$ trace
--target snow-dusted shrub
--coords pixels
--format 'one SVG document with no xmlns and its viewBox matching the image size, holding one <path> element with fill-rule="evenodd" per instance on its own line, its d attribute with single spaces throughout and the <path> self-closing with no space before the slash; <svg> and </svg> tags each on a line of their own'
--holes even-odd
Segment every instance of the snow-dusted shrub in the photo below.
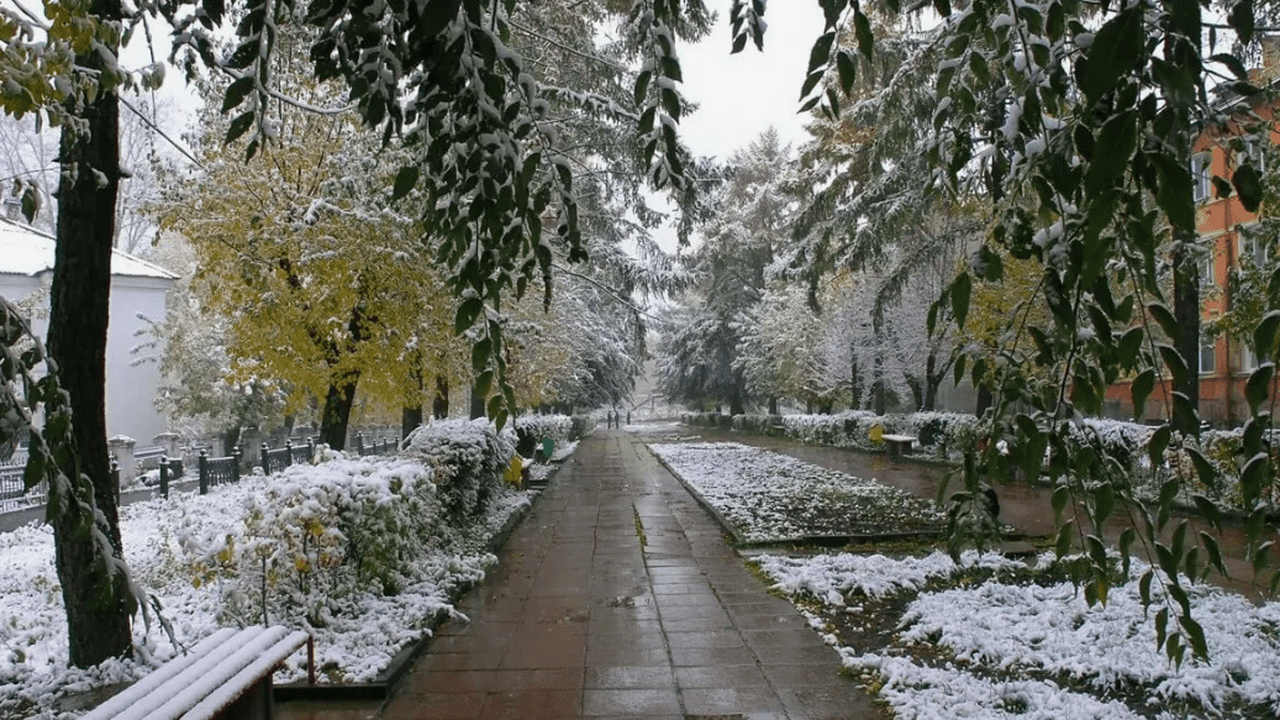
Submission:
<svg viewBox="0 0 1280 720">
<path fill-rule="evenodd" d="M 568 441 L 576 441 L 593 433 L 597 425 L 597 418 L 590 415 L 575 415 L 571 417 L 571 428 Z"/>
<path fill-rule="evenodd" d="M 414 430 L 402 444 L 402 453 L 408 457 L 420 460 L 432 470 L 443 508 L 453 521 L 463 521 L 480 513 L 490 497 L 501 488 L 504 471 L 508 468 L 515 451 L 512 439 L 502 437 L 487 419 L 465 420 L 433 421 Z"/>
<path fill-rule="evenodd" d="M 788 415 L 783 418 L 784 435 L 809 444 L 818 444 L 869 450 L 875 448 L 870 439 L 871 427 L 879 421 L 885 432 L 893 432 L 893 428 L 885 423 L 885 418 L 867 411 L 847 411 L 830 415 Z"/>
<path fill-rule="evenodd" d="M 764 415 L 742 414 L 733 416 L 732 420 L 733 430 L 769 435 L 784 435 L 783 422 L 783 415 Z"/>
<path fill-rule="evenodd" d="M 687 424 L 699 427 L 719 428 L 721 414 L 713 412 L 703 412 L 701 413 L 685 413 L 681 414 L 681 422 Z"/>
<path fill-rule="evenodd" d="M 384 594 L 395 594 L 411 562 L 440 539 L 441 506 L 429 468 L 416 461 L 368 457 L 336 459 L 320 466 L 294 465 L 275 475 L 242 479 L 253 488 L 244 500 L 243 513 L 233 530 L 218 538 L 184 537 L 182 543 L 195 584 L 219 582 L 223 601 L 219 620 L 226 624 L 270 623 L 302 615 L 315 627 L 324 627 L 347 595 L 370 588 Z"/>
<path fill-rule="evenodd" d="M 937 457 L 947 459 L 959 459 L 965 449 L 976 447 L 981 437 L 978 417 L 968 413 L 936 412 L 921 412 L 901 416 L 905 432 L 918 438 L 921 447 L 932 452 Z"/>
<path fill-rule="evenodd" d="M 540 449 L 543 438 L 550 438 L 557 447 L 562 446 L 574 439 L 574 418 L 564 415 L 538 415 L 530 414 L 516 418 L 513 424 L 517 440 L 516 446 L 525 457 L 532 457 L 533 450 Z"/>
</svg>

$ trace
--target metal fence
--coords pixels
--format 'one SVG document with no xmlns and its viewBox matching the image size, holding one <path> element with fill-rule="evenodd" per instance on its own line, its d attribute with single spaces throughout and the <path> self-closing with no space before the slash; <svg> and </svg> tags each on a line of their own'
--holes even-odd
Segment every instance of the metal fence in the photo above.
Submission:
<svg viewBox="0 0 1280 720">
<path fill-rule="evenodd" d="M 358 433 L 355 438 L 355 448 L 356 454 L 360 456 L 381 455 L 388 454 L 395 451 L 398 447 L 398 441 L 391 439 L 374 440 L 367 443 L 363 435 Z"/>
<path fill-rule="evenodd" d="M 28 492 L 24 486 L 25 461 L 18 463 L 10 463 L 0 464 L 0 508 L 8 510 L 23 504 L 42 503 L 47 496 L 47 487 L 43 482 Z"/>
<path fill-rule="evenodd" d="M 28 491 L 24 489 L 25 456 L 18 462 L 0 463 L 0 513 L 38 505 L 47 500 L 47 487 L 44 482 Z M 200 494 L 207 494 L 210 488 L 239 481 L 243 454 L 237 446 L 231 455 L 223 457 L 210 457 L 207 448 L 201 448 L 194 460 Z M 311 463 L 315 456 L 316 442 L 312 437 L 295 442 L 291 438 L 280 448 L 271 448 L 264 442 L 261 447 L 262 470 L 267 474 L 278 472 L 291 465 Z M 185 476 L 185 464 L 182 458 L 169 458 L 164 448 L 147 448 L 135 454 L 140 467 L 147 469 L 159 468 L 159 493 L 167 499 L 172 482 Z M 359 456 L 382 455 L 392 453 L 398 448 L 398 441 L 388 438 L 366 441 L 361 433 L 356 435 L 354 449 Z M 112 471 L 118 473 L 113 461 Z"/>
<path fill-rule="evenodd" d="M 231 456 L 212 458 L 202 449 L 197 459 L 199 492 L 203 495 L 208 493 L 210 487 L 238 482 L 240 478 L 239 466 L 241 459 L 241 452 L 237 446 Z"/>
<path fill-rule="evenodd" d="M 294 445 L 292 439 L 287 439 L 284 447 L 272 449 L 264 442 L 261 447 L 261 459 L 263 472 L 269 475 L 292 465 L 310 463 L 314 457 L 315 451 L 315 443 L 313 439 L 307 439 L 304 445 Z"/>
</svg>

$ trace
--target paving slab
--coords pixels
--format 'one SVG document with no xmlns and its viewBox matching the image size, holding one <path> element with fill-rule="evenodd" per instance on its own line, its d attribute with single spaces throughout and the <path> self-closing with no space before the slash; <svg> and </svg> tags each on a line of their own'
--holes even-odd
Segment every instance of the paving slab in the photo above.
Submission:
<svg viewBox="0 0 1280 720">
<path fill-rule="evenodd" d="M 452 620 L 442 626 L 428 648 L 385 704 L 282 703 L 276 707 L 280 720 L 426 720 L 432 718 L 517 718 L 631 720 L 880 720 L 891 716 L 842 671 L 837 654 L 821 642 L 790 603 L 772 596 L 726 541 L 726 533 L 634 436 L 621 431 L 599 431 L 581 442 L 499 554 L 500 566 L 458 606 L 468 621 Z"/>
</svg>

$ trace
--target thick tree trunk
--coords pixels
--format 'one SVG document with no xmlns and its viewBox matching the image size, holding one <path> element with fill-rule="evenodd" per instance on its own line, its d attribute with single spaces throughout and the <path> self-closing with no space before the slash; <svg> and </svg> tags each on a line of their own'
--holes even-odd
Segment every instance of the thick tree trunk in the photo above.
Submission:
<svg viewBox="0 0 1280 720">
<path fill-rule="evenodd" d="M 926 381 L 919 377 L 910 373 L 905 373 L 905 380 L 912 395 L 913 402 L 917 412 L 924 411 L 926 389 L 925 391 Z"/>
<path fill-rule="evenodd" d="M 114 557 L 123 567 L 121 538 L 118 525 L 117 492 L 109 467 L 105 420 L 105 364 L 110 286 L 110 265 L 119 179 L 118 98 L 113 93 L 101 91 L 93 104 L 72 111 L 88 123 L 81 133 L 63 128 L 60 156 L 62 170 L 58 193 L 57 240 L 51 294 L 51 311 L 48 338 L 49 355 L 57 363 L 59 382 L 69 395 L 76 452 L 62 470 L 73 478 L 78 471 L 91 479 L 94 500 L 104 522 L 99 525 L 109 540 Z M 75 512 L 66 511 L 54 518 L 56 565 L 67 615 L 71 665 L 85 668 L 131 652 L 131 615 L 136 603 L 122 577 L 105 576 L 92 538 Z M 106 20 L 120 18 L 119 0 L 95 0 L 91 12 Z M 79 65 L 95 69 L 103 67 L 97 52 L 76 58 Z"/>
<path fill-rule="evenodd" d="M 471 387 L 470 398 L 470 411 L 469 418 L 474 419 L 485 417 L 485 403 L 486 399 L 483 394 L 479 393 L 474 382 Z"/>
<path fill-rule="evenodd" d="M 1174 250 L 1172 259 L 1174 267 L 1174 315 L 1179 327 L 1179 333 L 1173 344 L 1189 370 L 1181 383 L 1175 379 L 1172 390 L 1185 396 L 1194 410 L 1199 410 L 1200 327 L 1199 270 L 1192 250 L 1195 234 L 1179 228 L 1174 228 Z M 1174 428 L 1186 434 L 1198 432 L 1198 419 L 1174 413 Z"/>
<path fill-rule="evenodd" d="M 975 411 L 975 416 L 982 417 L 988 409 L 992 406 L 994 398 L 990 388 L 987 384 L 983 383 L 977 387 L 977 399 Z"/>
<path fill-rule="evenodd" d="M 449 383 L 448 379 L 445 375 L 441 374 L 436 377 L 435 385 L 436 389 L 435 396 L 433 400 L 433 414 L 436 419 L 447 419 L 449 412 Z"/>
<path fill-rule="evenodd" d="M 771 415 L 778 415 L 778 400 L 777 396 L 770 396 L 768 400 L 768 413 Z"/>
<path fill-rule="evenodd" d="M 745 407 L 740 393 L 736 389 L 729 401 L 730 415 L 738 415 L 745 414 Z"/>
<path fill-rule="evenodd" d="M 850 392 L 851 390 L 850 408 L 855 410 L 859 408 L 861 403 L 861 388 L 859 382 L 859 373 L 856 352 L 851 353 L 851 366 L 850 364 L 851 377 Z"/>
<path fill-rule="evenodd" d="M 222 433 L 223 452 L 224 456 L 229 456 L 233 454 L 235 448 L 239 443 L 241 432 L 241 428 L 238 424 L 225 429 Z"/>
<path fill-rule="evenodd" d="M 353 405 L 359 374 L 352 373 L 342 378 L 332 381 L 327 392 L 321 421 L 320 436 L 321 442 L 327 444 L 332 448 L 338 450 L 344 450 L 350 414 Z"/>
<path fill-rule="evenodd" d="M 424 419 L 424 411 L 422 403 L 415 406 L 402 408 L 401 436 L 403 441 L 411 432 L 422 424 Z"/>
<path fill-rule="evenodd" d="M 878 415 L 884 415 L 886 411 L 886 391 L 883 364 L 882 358 L 877 354 L 874 365 L 874 373 L 875 377 L 874 386 L 874 412 Z"/>
<path fill-rule="evenodd" d="M 937 395 L 938 389 L 943 379 L 942 373 L 938 372 L 937 365 L 937 359 L 935 355 L 930 353 L 927 358 L 926 365 L 924 399 L 922 410 L 927 411 L 933 411 L 936 407 Z"/>
</svg>

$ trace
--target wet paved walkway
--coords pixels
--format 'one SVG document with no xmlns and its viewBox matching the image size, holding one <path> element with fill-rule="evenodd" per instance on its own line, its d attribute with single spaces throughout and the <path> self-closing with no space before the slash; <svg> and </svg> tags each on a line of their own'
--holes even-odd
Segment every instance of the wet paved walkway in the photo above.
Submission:
<svg viewBox="0 0 1280 720">
<path fill-rule="evenodd" d="M 286 720 L 362 720 L 497 719 L 547 720 L 591 718 L 642 720 L 853 720 L 888 718 L 851 679 L 841 674 L 837 653 L 823 644 L 788 601 L 768 595 L 764 582 L 750 574 L 715 522 L 649 453 L 639 438 L 619 431 L 599 431 L 582 443 L 500 552 L 501 562 L 488 579 L 459 604 L 471 623 L 451 621 L 441 627 L 428 650 L 383 708 L 372 704 L 294 703 L 280 705 L 278 716 Z"/>
</svg>

